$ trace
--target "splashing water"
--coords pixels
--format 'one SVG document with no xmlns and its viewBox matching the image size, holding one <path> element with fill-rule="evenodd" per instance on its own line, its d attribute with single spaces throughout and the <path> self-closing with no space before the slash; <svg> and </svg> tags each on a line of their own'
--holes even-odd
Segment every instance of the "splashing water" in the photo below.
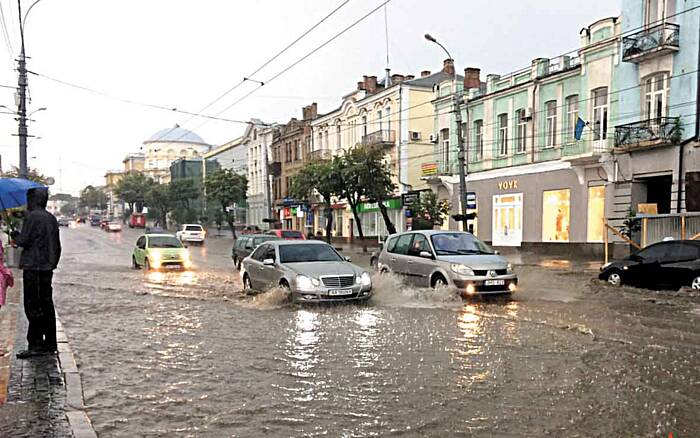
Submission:
<svg viewBox="0 0 700 438">
<path fill-rule="evenodd" d="M 463 302 L 460 296 L 447 287 L 429 288 L 421 288 L 403 283 L 398 275 L 390 273 L 373 274 L 373 290 L 374 294 L 372 299 L 376 304 L 394 307 L 398 306 L 405 307 L 444 307 L 461 306 Z"/>
</svg>

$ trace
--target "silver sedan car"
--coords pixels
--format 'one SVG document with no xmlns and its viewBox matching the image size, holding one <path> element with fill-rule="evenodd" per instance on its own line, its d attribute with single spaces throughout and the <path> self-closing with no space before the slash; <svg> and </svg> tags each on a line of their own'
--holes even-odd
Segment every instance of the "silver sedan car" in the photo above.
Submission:
<svg viewBox="0 0 700 438">
<path fill-rule="evenodd" d="M 370 274 L 340 255 L 332 246 L 320 241 L 287 241 L 282 240 L 264 242 L 249 256 L 242 261 L 241 278 L 245 289 L 262 291 L 278 286 L 289 288 L 295 302 L 329 302 L 370 299 L 372 292 L 372 283 Z"/>
<path fill-rule="evenodd" d="M 455 290 L 462 296 L 481 294 L 508 294 L 516 291 L 518 279 L 509 262 L 470 233 L 432 230 L 401 233 L 391 236 L 383 247 L 377 259 L 377 267 L 380 272 L 391 272 L 403 277 L 405 281 L 420 287 L 447 287 Z"/>
</svg>

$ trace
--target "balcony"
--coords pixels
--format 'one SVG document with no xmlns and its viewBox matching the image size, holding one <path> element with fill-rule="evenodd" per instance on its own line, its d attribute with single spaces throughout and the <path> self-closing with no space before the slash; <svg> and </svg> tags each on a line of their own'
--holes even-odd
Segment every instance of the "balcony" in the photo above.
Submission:
<svg viewBox="0 0 700 438">
<path fill-rule="evenodd" d="M 389 147 L 393 147 L 395 144 L 395 130 L 379 130 L 363 136 L 362 139 L 362 145 L 367 146 Z"/>
<path fill-rule="evenodd" d="M 674 144 L 680 142 L 681 132 L 678 118 L 661 117 L 622 125 L 615 126 L 615 148 L 625 150 Z"/>
<path fill-rule="evenodd" d="M 662 23 L 623 38 L 623 61 L 638 63 L 654 56 L 679 51 L 679 36 L 680 26 L 673 23 Z"/>
<path fill-rule="evenodd" d="M 328 161 L 332 159 L 332 154 L 330 150 L 326 149 L 322 149 L 318 150 L 312 151 L 307 155 L 307 162 L 322 161 Z"/>
</svg>

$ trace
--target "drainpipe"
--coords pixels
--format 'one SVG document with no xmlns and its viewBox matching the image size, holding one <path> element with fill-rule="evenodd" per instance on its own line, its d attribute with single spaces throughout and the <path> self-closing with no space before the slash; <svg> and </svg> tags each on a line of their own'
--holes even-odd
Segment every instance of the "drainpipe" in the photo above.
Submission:
<svg viewBox="0 0 700 438">
<path fill-rule="evenodd" d="M 699 28 L 699 39 L 697 59 L 696 82 L 696 109 L 695 132 L 694 138 L 696 142 L 700 140 L 700 25 Z M 678 171 L 678 181 L 677 204 L 677 213 L 681 213 L 681 200 L 683 173 L 683 161 L 684 145 L 685 143 L 681 138 L 681 142 L 679 146 Z"/>
</svg>

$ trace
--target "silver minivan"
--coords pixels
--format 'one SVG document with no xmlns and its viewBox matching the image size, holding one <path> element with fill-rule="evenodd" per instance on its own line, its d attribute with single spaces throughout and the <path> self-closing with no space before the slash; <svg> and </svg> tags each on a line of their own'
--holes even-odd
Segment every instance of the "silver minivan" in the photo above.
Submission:
<svg viewBox="0 0 700 438">
<path fill-rule="evenodd" d="M 518 280 L 509 262 L 470 233 L 434 230 L 426 230 L 401 233 L 391 236 L 384 245 L 377 260 L 377 267 L 380 272 L 396 274 L 404 278 L 406 282 L 421 287 L 447 287 L 456 291 L 463 296 L 479 294 L 509 294 L 516 291 Z"/>
</svg>

